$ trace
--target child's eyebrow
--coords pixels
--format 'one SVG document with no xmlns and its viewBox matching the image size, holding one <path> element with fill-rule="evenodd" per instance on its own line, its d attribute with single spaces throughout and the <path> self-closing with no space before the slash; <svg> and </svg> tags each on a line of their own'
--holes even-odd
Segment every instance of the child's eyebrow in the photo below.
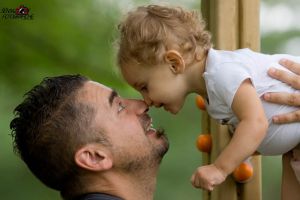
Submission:
<svg viewBox="0 0 300 200">
<path fill-rule="evenodd" d="M 139 78 L 135 83 L 133 87 L 135 88 L 138 84 L 140 80 Z"/>
<path fill-rule="evenodd" d="M 110 93 L 109 102 L 111 108 L 112 106 L 112 104 L 114 100 L 114 98 L 119 96 L 115 89 L 111 88 L 112 90 L 111 95 Z"/>
</svg>

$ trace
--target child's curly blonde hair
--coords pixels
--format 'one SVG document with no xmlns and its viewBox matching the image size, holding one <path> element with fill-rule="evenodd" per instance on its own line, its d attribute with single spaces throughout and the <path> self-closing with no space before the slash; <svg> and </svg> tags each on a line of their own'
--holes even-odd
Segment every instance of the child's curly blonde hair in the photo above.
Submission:
<svg viewBox="0 0 300 200">
<path fill-rule="evenodd" d="M 197 59 L 197 52 L 201 52 L 207 54 L 212 45 L 211 40 L 211 34 L 205 29 L 206 23 L 199 14 L 195 10 L 185 11 L 179 6 L 174 7 L 170 7 L 155 5 L 150 5 L 146 6 L 139 6 L 137 9 L 126 14 L 122 20 L 118 25 L 120 32 L 115 43 L 119 45 L 119 48 L 117 54 L 117 67 L 125 66 L 128 62 L 133 60 L 139 63 L 149 65 L 154 65 L 163 61 L 164 52 L 170 49 L 173 45 L 177 45 L 180 53 L 184 55 L 187 53 L 194 53 L 196 61 Z"/>
</svg>

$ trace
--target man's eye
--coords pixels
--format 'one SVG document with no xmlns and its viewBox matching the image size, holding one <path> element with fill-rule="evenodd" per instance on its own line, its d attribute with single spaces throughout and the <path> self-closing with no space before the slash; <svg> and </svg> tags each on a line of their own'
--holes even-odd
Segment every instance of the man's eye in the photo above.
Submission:
<svg viewBox="0 0 300 200">
<path fill-rule="evenodd" d="M 124 108 L 121 103 L 120 101 L 119 104 L 119 110 L 118 108 L 119 113 L 123 108 L 124 110 Z"/>
</svg>

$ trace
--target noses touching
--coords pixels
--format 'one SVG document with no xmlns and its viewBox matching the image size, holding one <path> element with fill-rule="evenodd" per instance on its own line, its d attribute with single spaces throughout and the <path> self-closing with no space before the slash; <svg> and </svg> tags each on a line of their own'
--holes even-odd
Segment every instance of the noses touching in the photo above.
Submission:
<svg viewBox="0 0 300 200">
<path fill-rule="evenodd" d="M 150 107 L 154 106 L 153 105 L 153 101 L 151 100 L 149 99 L 151 98 L 146 97 L 148 96 L 142 95 L 145 103 Z"/>
<path fill-rule="evenodd" d="M 154 102 L 149 98 L 143 95 L 144 100 L 146 104 L 150 107 L 154 106 L 153 105 L 157 108 L 159 108 L 163 106 L 163 103 L 158 103 Z"/>
<path fill-rule="evenodd" d="M 129 111 L 133 112 L 135 115 L 140 116 L 145 114 L 149 111 L 149 107 L 148 106 L 144 101 L 135 99 L 125 99 L 126 104 L 125 107 L 127 107 Z"/>
</svg>

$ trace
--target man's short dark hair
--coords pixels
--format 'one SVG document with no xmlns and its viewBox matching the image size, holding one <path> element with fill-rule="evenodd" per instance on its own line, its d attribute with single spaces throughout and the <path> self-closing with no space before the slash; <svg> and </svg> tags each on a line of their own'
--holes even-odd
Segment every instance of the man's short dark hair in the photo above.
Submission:
<svg viewBox="0 0 300 200">
<path fill-rule="evenodd" d="M 14 152 L 22 158 L 34 175 L 49 187 L 62 192 L 62 196 L 69 196 L 65 193 L 80 187 L 80 179 L 83 169 L 79 168 L 75 163 L 74 158 L 76 151 L 82 146 L 91 142 L 99 142 L 103 144 L 107 144 L 107 139 L 104 134 L 99 134 L 100 130 L 91 126 L 97 111 L 96 108 L 82 101 L 77 97 L 79 93 L 84 92 L 82 89 L 85 83 L 91 79 L 81 75 L 68 75 L 56 77 L 47 77 L 38 85 L 25 94 L 26 99 L 14 109 L 15 116 L 10 125 L 12 132 Z"/>
</svg>

